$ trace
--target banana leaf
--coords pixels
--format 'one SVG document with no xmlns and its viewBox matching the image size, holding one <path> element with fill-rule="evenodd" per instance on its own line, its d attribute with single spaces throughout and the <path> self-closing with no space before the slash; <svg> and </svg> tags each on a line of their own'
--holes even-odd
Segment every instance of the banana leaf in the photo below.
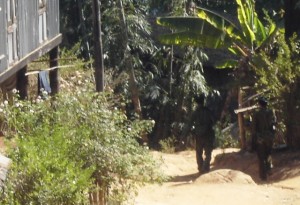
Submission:
<svg viewBox="0 0 300 205">
<path fill-rule="evenodd" d="M 182 32 L 177 32 L 169 34 L 165 34 L 161 35 L 158 37 L 161 42 L 168 45 L 186 45 L 197 46 L 203 48 L 215 48 L 213 49 L 220 48 L 227 48 L 231 46 L 231 40 L 228 36 L 224 36 L 224 33 L 211 33 L 210 35 L 206 34 L 201 34 L 188 31 L 184 31 Z"/>
<path fill-rule="evenodd" d="M 204 26 L 210 26 L 205 21 L 197 17 L 158 17 L 157 20 L 156 19 L 158 25 L 160 25 L 168 27 L 176 31 L 190 31 L 201 34 Z M 214 31 L 219 30 L 220 33 L 220 30 L 211 26 Z"/>
<path fill-rule="evenodd" d="M 256 39 L 255 33 L 254 33 L 253 29 L 253 25 L 251 25 L 252 20 L 253 16 L 252 12 L 254 10 L 248 7 L 252 4 L 249 5 L 249 0 L 236 0 L 238 7 L 237 11 L 240 24 L 244 33 L 244 43 L 248 44 L 248 46 L 252 46 L 252 44 Z M 248 2 L 248 6 L 247 4 Z"/>
<path fill-rule="evenodd" d="M 263 49 L 269 45 L 273 39 L 277 34 L 277 31 L 281 32 L 283 32 L 279 30 L 281 29 L 278 29 L 274 23 L 271 23 L 268 34 L 266 37 L 256 49 L 256 50 L 260 50 Z"/>
<path fill-rule="evenodd" d="M 216 68 L 221 69 L 231 68 L 234 69 L 238 67 L 238 61 L 236 60 L 230 59 L 226 59 L 228 60 L 224 60 L 220 62 L 219 62 L 216 64 L 215 65 Z"/>
<path fill-rule="evenodd" d="M 229 47 L 231 44 L 233 39 L 223 30 L 221 30 L 212 25 L 208 23 L 204 20 L 196 17 L 163 17 L 161 18 L 157 18 L 157 22 L 159 25 L 166 26 L 173 29 L 173 33 L 169 34 L 162 35 L 158 38 L 164 43 L 169 44 L 176 44 L 193 45 L 205 48 L 205 47 L 210 48 L 220 48 Z"/>
<path fill-rule="evenodd" d="M 236 40 L 240 40 L 242 35 L 242 33 L 238 25 L 237 25 L 225 17 L 215 12 L 206 9 L 201 7 L 197 7 L 197 12 L 198 17 L 204 20 L 216 28 L 225 32 L 231 37 L 235 39 Z"/>
</svg>

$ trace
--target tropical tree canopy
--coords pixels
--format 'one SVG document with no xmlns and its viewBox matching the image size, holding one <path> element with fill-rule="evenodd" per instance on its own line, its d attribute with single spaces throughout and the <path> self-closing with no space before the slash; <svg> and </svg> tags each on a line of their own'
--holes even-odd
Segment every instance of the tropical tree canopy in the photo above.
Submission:
<svg viewBox="0 0 300 205">
<path fill-rule="evenodd" d="M 223 15 L 198 6 L 195 12 L 196 16 L 194 17 L 165 17 L 156 19 L 158 24 L 172 29 L 172 33 L 161 35 L 160 40 L 164 43 L 168 44 L 187 45 L 191 45 L 203 48 L 222 49 L 226 48 L 234 55 L 217 63 L 213 66 L 221 68 L 232 68 L 236 69 L 234 74 L 237 81 L 238 95 L 238 103 L 240 107 L 243 104 L 241 94 L 242 96 L 241 86 L 252 86 L 256 82 L 254 68 L 261 68 L 261 63 L 263 60 L 259 54 L 263 49 L 268 48 L 268 46 L 277 31 L 276 26 L 271 20 L 267 21 L 265 26 L 258 16 L 255 10 L 255 2 L 252 0 L 236 0 L 237 8 L 237 16 L 236 21 L 230 20 Z M 246 148 L 244 127 L 243 124 L 243 116 L 240 112 L 238 115 L 239 129 L 242 149 Z"/>
<path fill-rule="evenodd" d="M 163 43 L 170 44 L 198 46 L 202 48 L 213 48 L 215 49 L 228 48 L 230 52 L 237 56 L 239 59 L 251 57 L 256 51 L 258 51 L 268 43 L 270 39 L 276 32 L 276 26 L 273 22 L 269 21 L 267 26 L 263 25 L 262 21 L 258 17 L 257 13 L 255 11 L 255 5 L 253 0 L 236 0 L 237 6 L 237 21 L 235 22 L 218 13 L 197 6 L 197 17 L 165 17 L 157 18 L 157 23 L 160 25 L 172 28 L 173 32 L 170 34 L 165 34 L 160 37 L 160 39 Z M 231 67 L 235 68 L 238 67 L 238 61 L 232 61 L 232 59 L 227 59 L 226 63 L 216 66 L 219 67 Z"/>
</svg>

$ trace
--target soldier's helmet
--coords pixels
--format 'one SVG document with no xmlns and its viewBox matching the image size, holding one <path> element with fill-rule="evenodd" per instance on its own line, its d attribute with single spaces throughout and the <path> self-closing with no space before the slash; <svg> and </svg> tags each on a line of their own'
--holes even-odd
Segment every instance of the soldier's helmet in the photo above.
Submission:
<svg viewBox="0 0 300 205">
<path fill-rule="evenodd" d="M 199 104 L 204 104 L 205 96 L 204 94 L 199 94 L 201 95 L 196 95 L 194 98 L 196 103 Z"/>
<path fill-rule="evenodd" d="M 259 105 L 264 106 L 262 107 L 266 107 L 268 103 L 267 99 L 266 98 L 262 96 L 263 97 L 259 97 L 258 100 Z"/>
</svg>

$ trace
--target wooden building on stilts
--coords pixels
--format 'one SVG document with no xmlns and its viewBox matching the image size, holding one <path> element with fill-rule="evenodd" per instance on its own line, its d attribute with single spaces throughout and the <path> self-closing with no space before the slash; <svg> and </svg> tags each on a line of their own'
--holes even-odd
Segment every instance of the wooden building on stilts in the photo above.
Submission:
<svg viewBox="0 0 300 205">
<path fill-rule="evenodd" d="M 58 47 L 62 40 L 62 36 L 59 29 L 59 0 L 0 0 L 0 85 L 3 96 L 6 99 L 13 89 L 17 89 L 21 99 L 26 99 L 28 96 L 28 83 L 27 69 L 29 64 L 45 54 L 49 54 L 49 66 L 58 68 Z M 11 161 L 0 153 L 0 193 Z M 51 69 L 49 72 L 49 82 L 51 89 L 51 94 L 54 95 L 59 92 L 58 69 Z"/>
<path fill-rule="evenodd" d="M 1 0 L 0 4 L 0 86 L 3 93 L 7 93 L 15 88 L 19 91 L 20 99 L 26 99 L 28 94 L 28 76 L 26 75 L 28 64 L 49 52 L 49 67 L 58 67 L 58 47 L 62 40 L 62 36 L 59 29 L 59 0 Z M 49 78 L 51 90 L 51 94 L 54 95 L 59 91 L 58 72 L 56 68 L 49 72 Z"/>
</svg>

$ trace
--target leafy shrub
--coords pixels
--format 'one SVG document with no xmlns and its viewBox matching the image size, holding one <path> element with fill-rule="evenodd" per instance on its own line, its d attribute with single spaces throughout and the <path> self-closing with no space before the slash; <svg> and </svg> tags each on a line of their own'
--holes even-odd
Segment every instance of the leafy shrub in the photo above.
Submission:
<svg viewBox="0 0 300 205">
<path fill-rule="evenodd" d="M 170 137 L 163 140 L 160 140 L 159 143 L 161 147 L 162 152 L 169 153 L 174 153 L 175 151 L 176 142 L 176 138 L 173 136 L 174 137 Z"/>
<path fill-rule="evenodd" d="M 128 120 L 125 115 L 116 105 L 121 103 L 111 93 L 96 93 L 87 91 L 83 92 L 79 89 L 57 95 L 55 98 L 49 98 L 46 94 L 33 102 L 16 100 L 10 105 L 6 103 L 1 105 L 0 113 L 10 131 L 10 146 L 9 157 L 14 161 L 8 176 L 5 193 L 0 201 L 5 204 L 88 204 L 88 193 L 95 191 L 95 182 L 101 182 L 100 190 L 108 190 L 107 197 L 111 200 L 120 202 L 127 200 L 131 193 L 135 192 L 137 188 L 147 182 L 158 182 L 164 179 L 159 171 L 159 164 L 152 158 L 147 147 L 139 146 L 136 140 L 143 133 L 150 131 L 154 123 L 149 120 Z"/>
<path fill-rule="evenodd" d="M 214 127 L 216 139 L 215 142 L 215 147 L 218 147 L 223 149 L 228 148 L 237 148 L 239 143 L 237 139 L 231 134 L 233 125 L 229 125 L 229 127 L 225 129 L 222 129 L 221 123 L 219 121 Z"/>
</svg>

